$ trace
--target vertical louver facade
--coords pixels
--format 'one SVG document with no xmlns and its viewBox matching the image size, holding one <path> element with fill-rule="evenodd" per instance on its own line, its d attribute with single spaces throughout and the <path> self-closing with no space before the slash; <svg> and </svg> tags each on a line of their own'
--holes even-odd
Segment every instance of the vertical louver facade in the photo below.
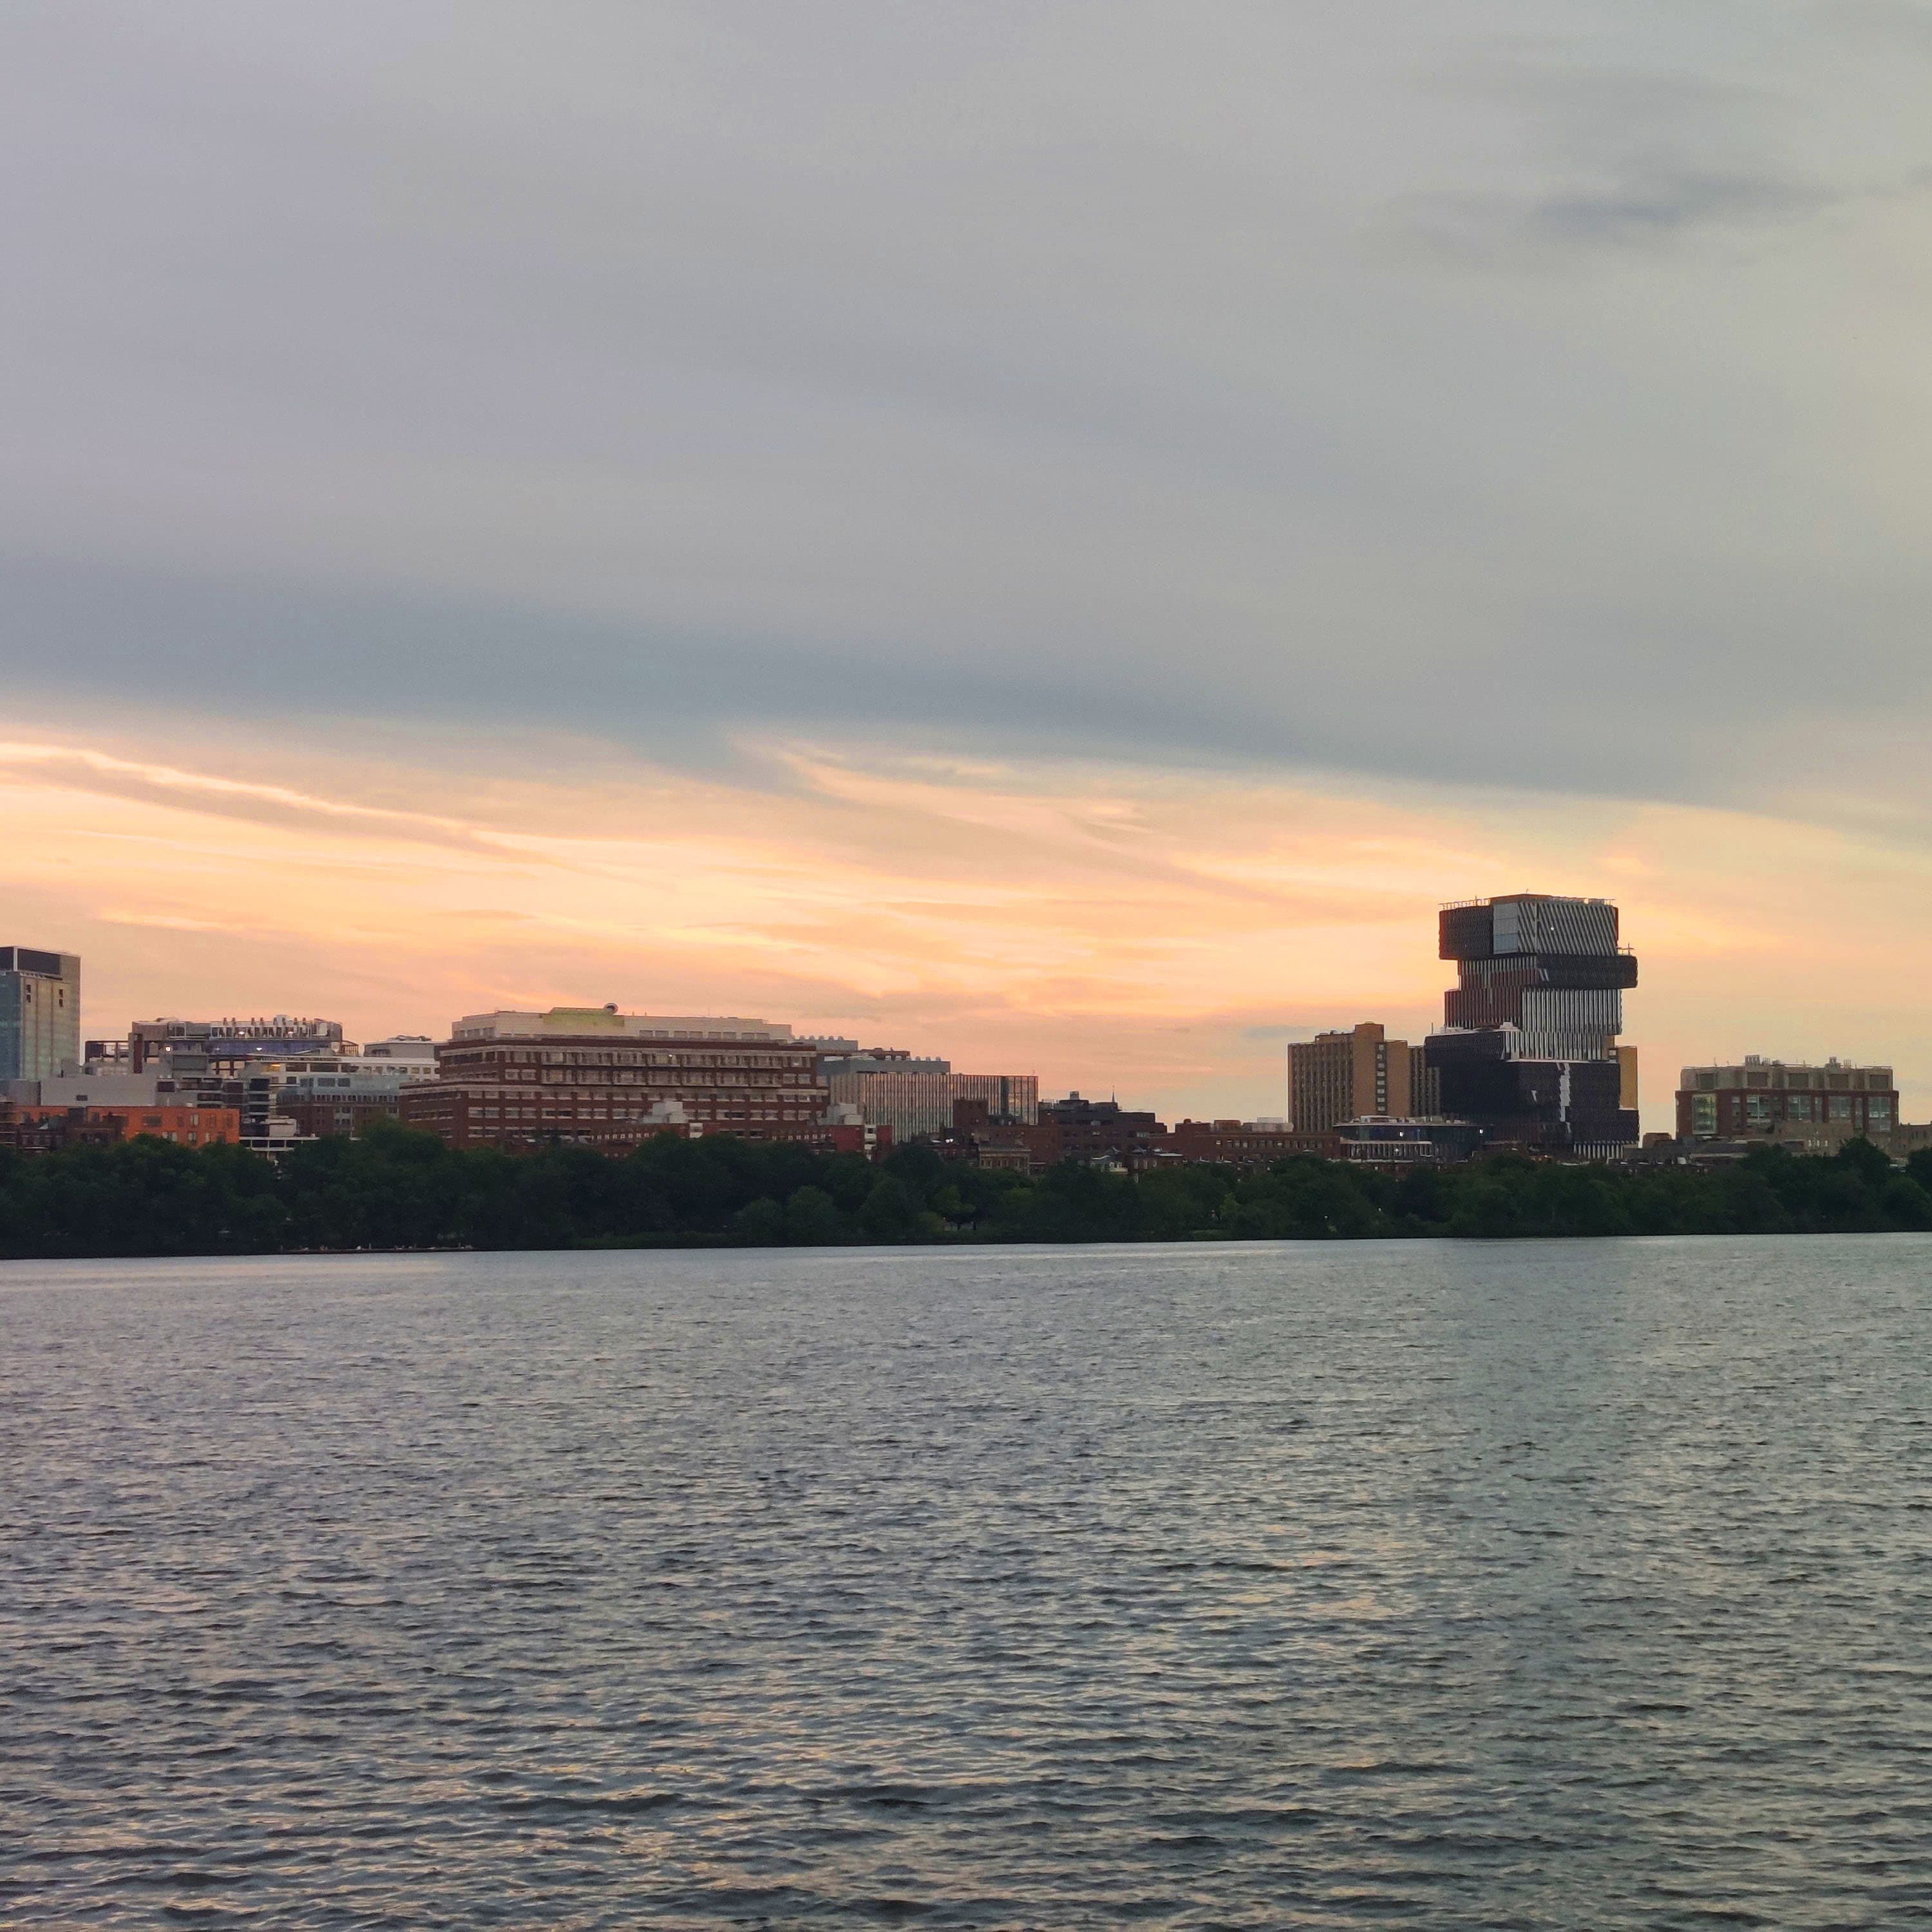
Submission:
<svg viewBox="0 0 1932 1932">
<path fill-rule="evenodd" d="M 1638 1138 L 1635 1111 L 1621 1106 L 1616 1067 L 1624 991 L 1636 985 L 1637 962 L 1621 944 L 1618 908 L 1606 901 L 1521 893 L 1443 908 L 1439 921 L 1439 956 L 1458 964 L 1458 984 L 1444 994 L 1445 1031 L 1430 1039 L 1426 1057 L 1442 1082 L 1442 1105 L 1450 1112 L 1489 1122 L 1496 1136 L 1579 1151 L 1613 1151 Z"/>
</svg>

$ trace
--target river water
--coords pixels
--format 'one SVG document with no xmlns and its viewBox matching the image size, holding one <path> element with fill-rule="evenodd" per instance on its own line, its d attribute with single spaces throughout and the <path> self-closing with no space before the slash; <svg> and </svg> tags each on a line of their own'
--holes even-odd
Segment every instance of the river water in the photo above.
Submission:
<svg viewBox="0 0 1932 1932">
<path fill-rule="evenodd" d="M 1932 1922 L 1932 1239 L 1901 1238 L 356 1258 L 0 1266 L 0 1924 L 298 1927 L 959 1926 L 1880 1927 Z"/>
</svg>

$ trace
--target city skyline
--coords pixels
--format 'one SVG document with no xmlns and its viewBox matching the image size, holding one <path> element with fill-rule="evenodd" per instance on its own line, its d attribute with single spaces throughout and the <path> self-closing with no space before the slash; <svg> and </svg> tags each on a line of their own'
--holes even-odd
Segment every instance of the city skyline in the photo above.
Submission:
<svg viewBox="0 0 1932 1932">
<path fill-rule="evenodd" d="M 1277 1081 L 1278 1091 L 1271 1096 L 1265 1092 L 1265 1080 L 1252 1080 L 1234 1089 L 1246 1103 L 1241 1112 L 1224 1103 L 1226 1088 L 1203 1101 L 1174 1099 L 1172 1090 L 1147 1094 L 1109 1078 L 1087 1079 L 1086 1090 L 1124 1094 L 1132 1103 L 1150 1101 L 1154 1112 L 1179 1118 L 1289 1118 L 1294 1112 L 1289 1094 L 1292 1075 L 1283 1072 Z M 1688 1069 L 1691 1060 L 1644 1057 L 1642 1087 L 1646 1100 L 1642 1120 L 1643 1132 L 1670 1130 L 1676 1126 L 1676 1075 Z M 329 1022 L 338 1035 L 346 1030 L 353 1037 L 381 1038 L 388 1042 L 412 1035 L 434 1041 L 448 1039 L 459 1023 L 460 1016 L 425 1020 L 418 1028 L 406 1024 L 395 1027 L 380 1021 L 369 1027 L 360 1027 L 352 1021 L 345 1030 L 340 1022 Z M 944 1040 L 890 1038 L 881 1028 L 895 1023 L 868 1016 L 851 1022 L 864 1036 L 862 1048 L 878 1047 L 918 1054 L 943 1055 L 962 1050 Z M 1329 1037 L 1328 1030 L 1321 1027 L 1294 1028 L 1277 1023 L 1251 1025 L 1244 1030 L 1246 1043 L 1256 1055 L 1271 1052 L 1279 1054 L 1285 1045 L 1291 1047 L 1298 1038 Z M 112 1038 L 124 1035 L 130 1021 L 127 1018 L 96 1020 L 92 1007 L 83 1006 L 80 1031 L 88 1038 Z M 782 1024 L 804 1038 L 827 1036 L 839 1030 L 820 1016 L 795 1016 L 786 1017 Z M 1059 1080 L 1051 1075 L 1042 1076 L 1029 1069 L 1026 1077 L 1033 1082 L 1032 1090 L 1043 1096 L 1062 1088 L 1076 1094 L 1082 1090 L 1078 1079 Z M 236 1014 L 265 1015 L 277 1002 L 250 996 L 225 1003 Z M 198 998 L 188 1004 L 204 1022 L 220 1012 L 224 1002 Z M 1430 1019 L 1415 1029 L 1417 1044 L 1414 1050 L 1419 1061 L 1422 1050 L 1420 1042 L 1442 1028 L 1441 1019 Z M 1456 909 L 1469 902 L 1444 902 L 1438 908 L 1444 934 L 1459 914 Z M 647 1010 L 654 1004 L 662 1010 L 666 1002 L 632 1000 L 609 1003 L 630 1013 Z M 1789 1055 L 1792 1061 L 1836 1060 L 1841 1056 L 1822 1050 L 1808 1051 Z M 561 1009 L 588 1009 L 591 1002 L 580 987 L 578 998 L 550 1002 Z M 152 1030 L 155 1013 L 140 1012 L 130 1016 L 137 1026 Z M 714 1012 L 722 1012 L 728 1002 L 701 1000 L 686 1003 L 700 1009 L 708 1004 Z M 1366 1025 L 1359 1020 L 1352 1022 L 1356 1032 L 1382 1033 L 1380 1022 Z M 1606 908 L 1612 941 L 1616 933 L 1618 909 L 1613 904 Z M 1909 1092 L 1900 1107 L 1898 1118 L 1906 1118 L 1913 1110 L 1914 1102 Z M 1516 898 L 1544 898 L 1549 895 L 1533 893 L 1495 896 L 1503 900 Z M 1450 991 L 1445 1002 L 1453 1012 L 1457 1010 L 1458 993 Z M 1040 1042 L 1052 1054 L 1054 1044 L 1051 1034 L 1042 1033 Z M 911 1063 L 915 1067 L 944 1064 L 943 1058 Z M 531 1006 L 542 1005 L 542 1000 L 529 1000 L 522 1004 Z M 1488 1024 L 1487 1017 L 1478 1013 L 1474 1023 Z M 1060 1049 L 1060 1064 L 1066 1064 L 1066 1049 Z M 280 1002 L 282 1010 L 301 1003 Z M 1640 1042 L 1627 1041 L 1625 1046 L 1640 1046 Z M 1598 1042 L 1582 1042 L 1594 1051 Z M 1848 1064 L 1858 1056 L 1844 1055 Z M 323 1024 L 320 1022 L 303 1022 L 303 1025 Z M 1174 1032 L 1185 1033 L 1185 1028 L 1175 1028 Z M 1747 1057 L 1758 1058 L 1756 1048 Z M 1567 902 L 1576 906 L 1578 898 Z"/>
</svg>

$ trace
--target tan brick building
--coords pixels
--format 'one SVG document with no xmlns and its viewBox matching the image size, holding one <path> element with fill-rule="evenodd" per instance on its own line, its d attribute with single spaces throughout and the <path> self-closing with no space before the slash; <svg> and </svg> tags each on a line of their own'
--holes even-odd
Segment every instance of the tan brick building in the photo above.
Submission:
<svg viewBox="0 0 1932 1932">
<path fill-rule="evenodd" d="M 1424 1065 L 1423 1048 L 1388 1039 L 1382 1024 L 1366 1022 L 1350 1030 L 1318 1034 L 1312 1041 L 1291 1043 L 1288 1051 L 1291 1118 L 1296 1131 L 1305 1133 L 1324 1132 L 1348 1120 L 1372 1115 L 1406 1117 L 1438 1112 L 1434 1073 Z"/>
</svg>

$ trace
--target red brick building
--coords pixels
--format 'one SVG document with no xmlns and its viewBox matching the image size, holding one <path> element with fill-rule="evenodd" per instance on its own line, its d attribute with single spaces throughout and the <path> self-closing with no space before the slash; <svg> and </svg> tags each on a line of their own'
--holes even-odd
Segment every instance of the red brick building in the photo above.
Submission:
<svg viewBox="0 0 1932 1932">
<path fill-rule="evenodd" d="M 1778 1061 L 1752 1055 L 1737 1064 L 1684 1067 L 1676 1097 L 1678 1135 L 1688 1139 L 1790 1137 L 1832 1142 L 1858 1135 L 1878 1139 L 1900 1125 L 1899 1094 L 1892 1067 L 1828 1060 L 1822 1065 Z"/>
<path fill-rule="evenodd" d="M 1114 1100 L 1094 1101 L 1073 1092 L 1061 1100 L 1041 1103 L 1037 1124 L 1023 1131 L 1038 1167 L 1048 1167 L 1066 1158 L 1090 1162 L 1110 1156 L 1123 1159 L 1137 1150 L 1163 1146 L 1167 1138 L 1167 1128 L 1150 1112 L 1122 1109 Z"/>
<path fill-rule="evenodd" d="M 359 1137 L 374 1120 L 398 1118 L 400 1093 L 384 1094 L 311 1095 L 298 1099 L 280 1096 L 278 1112 L 296 1121 L 297 1133 L 303 1138 Z"/>
<path fill-rule="evenodd" d="M 145 1135 L 179 1144 L 196 1147 L 238 1142 L 242 1132 L 238 1109 L 185 1105 L 44 1106 L 0 1102 L 0 1144 L 32 1151 L 78 1145 L 112 1144 Z"/>
<path fill-rule="evenodd" d="M 748 1139 L 836 1142 L 827 1121 L 827 1090 L 818 1071 L 818 1050 L 782 1025 L 752 1020 L 623 1015 L 610 1007 L 473 1016 L 457 1023 L 451 1040 L 436 1048 L 440 1075 L 434 1084 L 406 1088 L 398 1096 L 398 1117 L 406 1124 L 436 1132 L 450 1145 L 534 1148 L 560 1140 L 615 1153 L 628 1150 L 667 1130 L 686 1133 L 728 1132 Z"/>
</svg>

